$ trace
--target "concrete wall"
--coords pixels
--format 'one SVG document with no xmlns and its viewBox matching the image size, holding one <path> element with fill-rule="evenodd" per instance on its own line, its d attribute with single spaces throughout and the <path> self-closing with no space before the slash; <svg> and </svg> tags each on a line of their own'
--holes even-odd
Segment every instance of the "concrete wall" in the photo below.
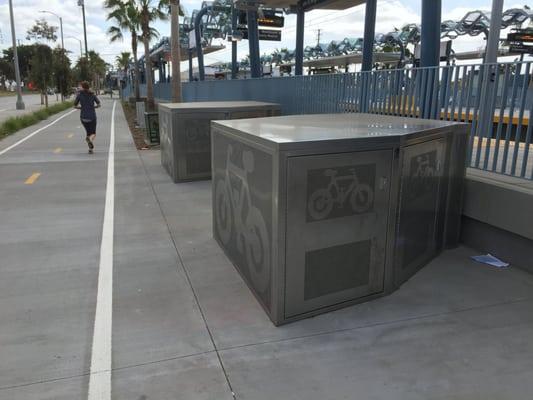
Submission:
<svg viewBox="0 0 533 400">
<path fill-rule="evenodd" d="M 474 169 L 468 169 L 465 191 L 461 240 L 465 244 L 484 253 L 490 253 L 514 265 L 533 273 L 533 182 Z"/>
</svg>

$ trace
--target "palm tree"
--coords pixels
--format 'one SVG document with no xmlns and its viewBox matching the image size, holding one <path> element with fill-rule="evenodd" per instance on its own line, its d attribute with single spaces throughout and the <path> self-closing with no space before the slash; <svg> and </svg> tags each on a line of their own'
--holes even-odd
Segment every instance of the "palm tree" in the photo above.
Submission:
<svg viewBox="0 0 533 400">
<path fill-rule="evenodd" d="M 179 15 L 183 15 L 180 5 L 180 0 L 171 0 L 171 50 L 172 72 L 172 101 L 177 102 L 181 102 L 181 86 L 180 55 L 181 48 L 180 39 Z"/>
<path fill-rule="evenodd" d="M 138 102 L 140 99 L 139 80 L 140 74 L 137 53 L 140 28 L 140 17 L 134 0 L 123 1 L 121 0 L 105 0 L 104 6 L 110 10 L 110 12 L 107 17 L 107 20 L 113 19 L 115 21 L 116 25 L 110 27 L 107 32 L 110 37 L 111 42 L 123 40 L 123 31 L 129 31 L 131 35 L 131 45 L 134 62 L 135 90 L 135 97 Z"/>
<path fill-rule="evenodd" d="M 146 65 L 145 66 L 145 72 L 147 87 L 147 108 L 151 111 L 154 107 L 154 100 L 152 74 L 152 63 L 150 57 L 150 40 L 159 36 L 157 30 L 151 27 L 152 23 L 159 20 L 166 20 L 168 16 L 170 4 L 170 0 L 128 0 L 135 4 L 138 13 L 140 17 L 140 23 L 145 53 L 144 57 Z"/>
<path fill-rule="evenodd" d="M 129 67 L 130 60 L 131 56 L 131 52 L 121 52 L 115 59 L 117 67 L 125 73 L 123 74 L 127 74 Z"/>
<path fill-rule="evenodd" d="M 93 75 L 92 78 L 92 85 L 98 94 L 101 87 L 101 79 L 105 76 L 107 67 L 106 63 L 100 56 L 97 52 L 91 50 L 88 52 L 89 68 Z"/>
</svg>

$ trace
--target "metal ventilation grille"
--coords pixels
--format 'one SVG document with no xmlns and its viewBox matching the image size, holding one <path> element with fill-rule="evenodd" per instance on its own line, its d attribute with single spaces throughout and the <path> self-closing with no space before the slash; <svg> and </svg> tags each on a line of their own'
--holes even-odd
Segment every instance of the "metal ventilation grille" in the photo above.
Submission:
<svg viewBox="0 0 533 400">
<path fill-rule="evenodd" d="M 307 252 L 305 257 L 304 298 L 305 301 L 329 294 L 368 285 L 370 277 L 371 251 L 371 240 L 365 240 Z"/>
<path fill-rule="evenodd" d="M 211 172 L 211 158 L 209 152 L 199 152 L 197 153 L 188 153 L 186 157 L 186 164 L 187 174 L 207 173 Z"/>
<path fill-rule="evenodd" d="M 187 119 L 183 121 L 186 134 L 185 137 L 184 148 L 186 152 L 197 152 L 199 151 L 210 152 L 210 120 L 197 120 Z"/>
</svg>

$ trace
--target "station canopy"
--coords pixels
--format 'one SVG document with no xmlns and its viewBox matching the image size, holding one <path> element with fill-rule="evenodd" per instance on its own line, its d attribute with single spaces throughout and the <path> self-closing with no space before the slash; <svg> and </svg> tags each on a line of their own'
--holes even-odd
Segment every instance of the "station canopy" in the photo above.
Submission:
<svg viewBox="0 0 533 400">
<path fill-rule="evenodd" d="M 303 6 L 306 11 L 315 9 L 334 10 L 342 10 L 346 9 L 362 4 L 366 3 L 366 0 L 303 0 L 302 3 Z M 260 3 L 267 7 L 276 8 L 286 8 L 295 7 L 299 5 L 299 0 L 261 0 Z"/>
</svg>

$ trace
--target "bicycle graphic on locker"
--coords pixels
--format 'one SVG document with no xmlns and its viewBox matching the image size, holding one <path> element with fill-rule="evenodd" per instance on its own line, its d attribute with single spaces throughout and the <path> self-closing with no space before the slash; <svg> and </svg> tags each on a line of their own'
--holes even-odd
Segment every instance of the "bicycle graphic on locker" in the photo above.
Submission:
<svg viewBox="0 0 533 400">
<path fill-rule="evenodd" d="M 429 154 L 427 152 L 426 154 L 420 155 L 416 157 L 417 168 L 414 173 L 413 177 L 427 178 L 431 178 L 435 176 L 435 168 L 431 165 L 430 160 Z"/>
<path fill-rule="evenodd" d="M 248 175 L 254 171 L 254 157 L 251 151 L 243 151 L 242 157 L 243 169 L 232 163 L 233 146 L 229 145 L 227 153 L 226 166 L 224 172 L 224 179 L 218 179 L 215 188 L 216 223 L 220 239 L 227 246 L 235 232 L 237 250 L 245 256 L 252 281 L 259 291 L 264 291 L 268 287 L 269 281 L 270 259 L 270 244 L 266 224 L 260 210 L 253 205 L 248 182 Z M 239 188 L 232 187 L 231 177 L 236 177 L 241 184 Z"/>
<path fill-rule="evenodd" d="M 338 171 L 333 169 L 326 169 L 324 175 L 330 179 L 326 188 L 319 189 L 313 192 L 309 198 L 308 205 L 308 209 L 309 213 L 313 219 L 318 220 L 325 219 L 332 212 L 334 205 L 343 208 L 348 201 L 354 213 L 362 213 L 367 211 L 372 207 L 374 195 L 373 191 L 368 184 L 361 183 L 357 176 L 355 168 L 349 168 L 350 174 L 341 176 L 338 176 Z"/>
</svg>

